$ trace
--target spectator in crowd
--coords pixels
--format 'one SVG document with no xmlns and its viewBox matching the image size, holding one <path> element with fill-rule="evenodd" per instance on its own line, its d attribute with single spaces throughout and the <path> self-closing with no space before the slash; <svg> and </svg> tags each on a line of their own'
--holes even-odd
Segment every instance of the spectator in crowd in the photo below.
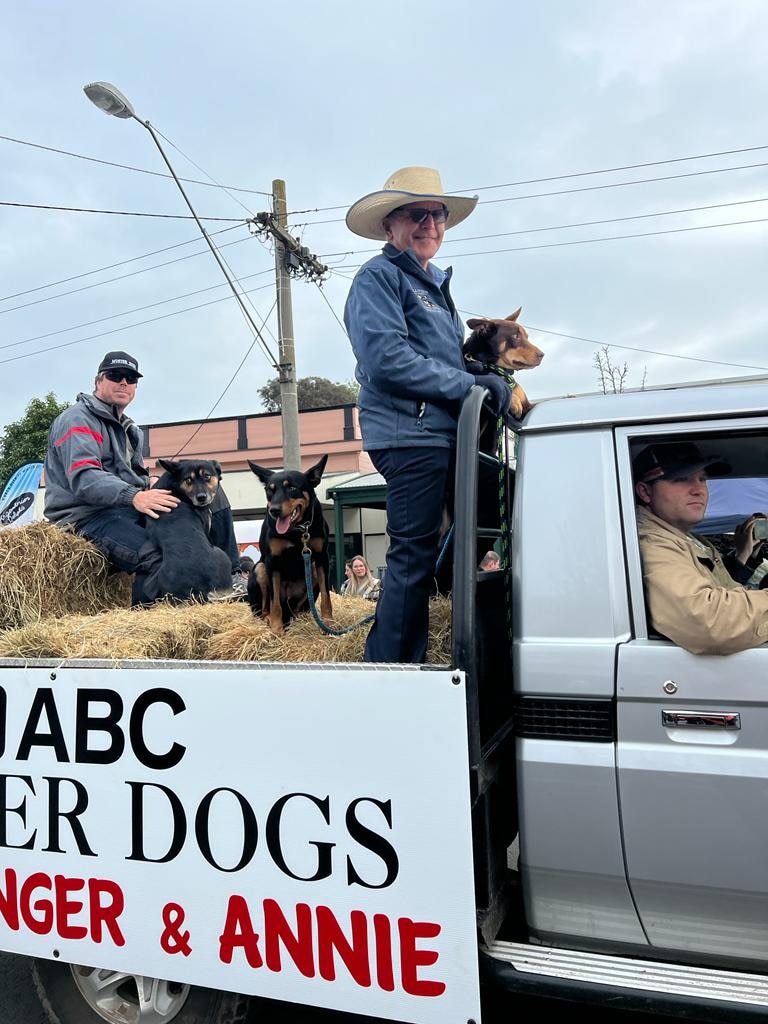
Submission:
<svg viewBox="0 0 768 1024">
<path fill-rule="evenodd" d="M 480 563 L 480 569 L 484 571 L 490 571 L 497 570 L 501 567 L 500 557 L 497 552 L 490 550 L 485 554 Z"/>
<path fill-rule="evenodd" d="M 380 595 L 380 580 L 374 577 L 366 560 L 362 555 L 357 555 L 348 563 L 351 575 L 342 586 L 341 596 L 355 596 L 377 601 Z"/>
</svg>

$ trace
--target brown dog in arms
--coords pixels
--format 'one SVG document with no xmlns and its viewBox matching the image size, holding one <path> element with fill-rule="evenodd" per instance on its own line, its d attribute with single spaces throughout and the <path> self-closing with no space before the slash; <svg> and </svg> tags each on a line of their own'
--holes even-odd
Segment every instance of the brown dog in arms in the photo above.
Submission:
<svg viewBox="0 0 768 1024">
<path fill-rule="evenodd" d="M 469 319 L 466 324 L 473 331 L 463 344 L 463 353 L 466 359 L 499 367 L 511 372 L 538 367 L 544 357 L 544 353 L 529 341 L 526 329 L 518 320 L 522 306 L 505 319 Z M 533 407 L 523 389 L 516 380 L 513 385 L 510 412 L 515 419 L 521 419 Z"/>
</svg>

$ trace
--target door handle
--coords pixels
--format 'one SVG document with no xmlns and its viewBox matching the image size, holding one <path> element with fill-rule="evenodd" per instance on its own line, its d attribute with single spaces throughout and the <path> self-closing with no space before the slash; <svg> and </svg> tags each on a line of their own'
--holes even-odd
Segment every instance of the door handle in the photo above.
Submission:
<svg viewBox="0 0 768 1024">
<path fill-rule="evenodd" d="M 662 710 L 662 723 L 664 727 L 739 730 L 741 726 L 739 713 L 732 712 L 670 711 Z"/>
</svg>

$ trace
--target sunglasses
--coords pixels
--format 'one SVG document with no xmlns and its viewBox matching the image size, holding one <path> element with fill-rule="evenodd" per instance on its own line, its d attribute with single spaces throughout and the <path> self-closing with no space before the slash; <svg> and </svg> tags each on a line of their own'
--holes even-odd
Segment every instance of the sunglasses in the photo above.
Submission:
<svg viewBox="0 0 768 1024">
<path fill-rule="evenodd" d="M 123 371 L 113 370 L 104 371 L 104 377 L 114 383 L 119 383 L 124 380 L 130 385 L 134 385 L 138 383 L 138 377 L 133 374 L 130 374 Z"/>
<path fill-rule="evenodd" d="M 435 210 L 423 208 L 414 208 L 402 207 L 395 209 L 391 215 L 400 214 L 407 217 L 413 222 L 418 225 L 423 225 L 430 216 L 435 224 L 439 224 L 446 223 L 449 215 L 445 206 Z"/>
</svg>

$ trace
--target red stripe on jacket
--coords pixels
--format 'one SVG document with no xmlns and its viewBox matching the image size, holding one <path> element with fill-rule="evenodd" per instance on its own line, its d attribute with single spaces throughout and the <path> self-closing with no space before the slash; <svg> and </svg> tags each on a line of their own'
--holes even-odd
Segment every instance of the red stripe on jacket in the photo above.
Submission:
<svg viewBox="0 0 768 1024">
<path fill-rule="evenodd" d="M 59 446 L 65 442 L 71 435 L 79 433 L 85 434 L 95 439 L 97 443 L 102 444 L 104 440 L 103 435 L 89 427 L 85 426 L 74 426 L 69 429 L 66 434 L 54 442 L 55 446 Z"/>
<path fill-rule="evenodd" d="M 70 473 L 76 469 L 86 465 L 94 466 L 98 468 L 102 468 L 102 465 L 100 461 L 96 459 L 84 459 L 73 462 L 68 469 Z"/>
</svg>

